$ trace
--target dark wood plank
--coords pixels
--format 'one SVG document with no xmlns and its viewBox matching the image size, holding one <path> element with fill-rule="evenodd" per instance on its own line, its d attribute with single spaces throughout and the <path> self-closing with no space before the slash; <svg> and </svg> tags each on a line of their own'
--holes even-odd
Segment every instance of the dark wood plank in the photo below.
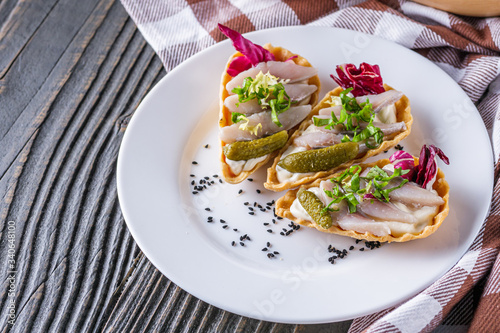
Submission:
<svg viewBox="0 0 500 333">
<path fill-rule="evenodd" d="M 336 325 L 285 325 L 254 320 L 223 311 L 195 298 L 175 285 L 159 272 L 140 251 L 126 228 L 118 202 L 116 188 L 116 161 L 119 147 L 130 117 L 146 94 L 165 74 L 162 64 L 143 38 L 119 2 L 112 0 L 77 1 L 73 0 L 5 0 L 0 3 L 0 99 L 0 234 L 0 256 L 6 257 L 8 249 L 6 238 L 7 221 L 15 221 L 17 274 L 16 307 L 17 322 L 12 326 L 8 324 L 6 316 L 0 316 L 1 332 L 148 332 L 290 332 L 319 329 L 335 330 Z M 0 311 L 6 313 L 8 302 L 7 287 L 0 290 Z M 1 269 L 0 280 L 6 281 L 8 271 Z"/>
</svg>

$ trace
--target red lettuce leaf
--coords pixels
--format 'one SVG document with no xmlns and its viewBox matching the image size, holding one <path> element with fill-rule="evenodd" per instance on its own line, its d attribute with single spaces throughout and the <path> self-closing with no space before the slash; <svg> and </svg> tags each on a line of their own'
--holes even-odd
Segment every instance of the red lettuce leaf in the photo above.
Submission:
<svg viewBox="0 0 500 333">
<path fill-rule="evenodd" d="M 232 43 L 235 49 L 241 53 L 246 60 L 242 59 L 236 60 L 237 58 L 232 61 L 230 65 L 231 70 L 228 69 L 228 75 L 234 76 L 247 69 L 249 69 L 248 64 L 249 63 L 254 66 L 261 62 L 274 61 L 275 59 L 274 55 L 269 51 L 260 46 L 253 43 L 244 37 L 239 33 L 221 24 L 218 24 L 219 30 L 225 35 L 232 40 Z"/>
<path fill-rule="evenodd" d="M 380 75 L 380 70 L 378 65 L 372 65 L 365 63 L 361 63 L 358 70 L 354 64 L 348 64 L 338 65 L 336 68 L 338 78 L 332 74 L 331 77 L 338 85 L 345 89 L 353 87 L 351 93 L 356 97 L 371 94 L 378 94 L 384 92 L 383 81 Z"/>
<path fill-rule="evenodd" d="M 378 199 L 371 193 L 366 193 L 368 194 L 364 194 L 363 199 L 366 199 L 364 200 L 369 199 L 371 200 L 376 199 L 374 200 Z"/>
<path fill-rule="evenodd" d="M 246 70 L 250 69 L 252 66 L 252 64 L 248 58 L 244 56 L 240 56 L 234 58 L 229 65 L 227 71 L 228 74 L 233 77 Z"/>
<path fill-rule="evenodd" d="M 401 167 L 402 170 L 410 170 L 410 172 L 406 174 L 401 176 L 402 177 L 409 180 L 413 180 L 415 174 L 415 170 L 414 159 L 412 155 L 404 151 L 397 151 L 392 155 L 391 155 L 389 159 L 392 164 L 393 164 L 395 169 L 396 168 Z"/>
<path fill-rule="evenodd" d="M 433 145 L 424 145 L 421 150 L 419 160 L 419 165 L 415 166 L 416 175 L 414 181 L 422 187 L 427 189 L 427 185 L 434 180 L 437 174 L 437 166 L 436 157 L 439 157 L 445 164 L 449 164 L 449 160 L 447 156 L 442 152 L 442 150 Z"/>
</svg>

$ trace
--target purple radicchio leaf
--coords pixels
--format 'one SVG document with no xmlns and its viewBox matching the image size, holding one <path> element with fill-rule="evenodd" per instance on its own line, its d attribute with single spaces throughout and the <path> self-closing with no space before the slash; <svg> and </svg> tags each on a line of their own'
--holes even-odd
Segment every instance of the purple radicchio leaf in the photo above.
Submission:
<svg viewBox="0 0 500 333">
<path fill-rule="evenodd" d="M 247 69 L 249 69 L 248 64 L 254 66 L 261 62 L 274 61 L 275 59 L 274 55 L 269 51 L 245 38 L 239 33 L 221 24 L 218 24 L 219 30 L 225 35 L 232 40 L 232 43 L 235 49 L 241 53 L 245 59 L 238 59 L 242 57 L 237 57 L 230 63 L 228 71 L 227 71 L 229 75 L 234 76 Z"/>
<path fill-rule="evenodd" d="M 364 194 L 363 199 L 368 200 L 378 199 L 371 193 L 366 193 L 368 194 Z"/>
<path fill-rule="evenodd" d="M 229 65 L 227 71 L 228 74 L 233 77 L 246 70 L 250 69 L 252 66 L 252 64 L 248 58 L 244 56 L 240 56 L 234 58 Z"/>
<path fill-rule="evenodd" d="M 411 181 L 414 177 L 415 173 L 415 170 L 414 159 L 412 155 L 402 150 L 401 151 L 397 151 L 392 155 L 389 157 L 390 162 L 394 165 L 394 169 L 399 167 L 403 170 L 410 170 L 410 172 L 406 174 L 401 176 L 402 177 Z"/>
<path fill-rule="evenodd" d="M 378 65 L 372 65 L 365 63 L 361 63 L 358 70 L 354 64 L 348 64 L 338 65 L 336 68 L 338 78 L 332 74 L 331 77 L 338 85 L 345 89 L 353 87 L 351 92 L 354 97 L 363 96 L 369 94 L 378 94 L 385 91 L 382 78 L 380 75 L 380 70 Z"/>
<path fill-rule="evenodd" d="M 432 186 L 434 180 L 437 174 L 437 164 L 436 157 L 439 157 L 445 164 L 449 164 L 449 159 L 440 149 L 433 145 L 424 145 L 421 150 L 419 160 L 419 164 L 415 168 L 416 173 L 415 182 L 423 188 L 427 188 Z"/>
</svg>

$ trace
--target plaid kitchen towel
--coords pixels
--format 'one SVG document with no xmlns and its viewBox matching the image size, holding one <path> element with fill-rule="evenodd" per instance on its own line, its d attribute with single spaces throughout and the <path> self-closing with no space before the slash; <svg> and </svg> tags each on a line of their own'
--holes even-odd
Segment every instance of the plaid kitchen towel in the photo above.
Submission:
<svg viewBox="0 0 500 333">
<path fill-rule="evenodd" d="M 453 15 L 405 0 L 362 1 L 358 0 L 317 0 L 313 1 L 291 0 L 224 0 L 210 1 L 188 0 L 120 0 L 146 39 L 161 59 L 167 71 L 199 51 L 224 39 L 216 24 L 221 23 L 243 33 L 250 31 L 280 26 L 303 25 L 336 27 L 354 30 L 382 37 L 412 49 L 431 60 L 451 76 L 463 89 L 477 106 L 492 140 L 496 164 L 494 195 L 490 214 L 472 246 L 455 267 L 428 288 L 413 298 L 393 308 L 354 320 L 349 332 L 460 332 L 468 329 L 472 332 L 500 332 L 500 180 L 500 18 L 473 18 Z"/>
</svg>

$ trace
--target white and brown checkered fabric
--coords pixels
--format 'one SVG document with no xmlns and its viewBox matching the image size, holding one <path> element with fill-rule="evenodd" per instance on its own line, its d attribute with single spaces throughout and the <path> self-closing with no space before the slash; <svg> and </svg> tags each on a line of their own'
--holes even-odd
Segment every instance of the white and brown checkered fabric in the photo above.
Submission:
<svg viewBox="0 0 500 333">
<path fill-rule="evenodd" d="M 168 71 L 192 55 L 224 39 L 217 27 L 218 22 L 242 33 L 273 27 L 299 25 L 339 27 L 378 36 L 412 49 L 431 60 L 451 76 L 463 89 L 476 105 L 491 136 L 496 161 L 494 197 L 490 214 L 473 245 L 454 268 L 428 288 L 415 297 L 393 308 L 354 320 L 349 332 L 429 332 L 433 330 L 451 332 L 500 332 L 500 162 L 500 18 L 473 18 L 453 15 L 405 0 L 350 0 L 318 0 L 312 1 L 290 0 L 120 0 L 148 42 L 156 52 Z"/>
</svg>

